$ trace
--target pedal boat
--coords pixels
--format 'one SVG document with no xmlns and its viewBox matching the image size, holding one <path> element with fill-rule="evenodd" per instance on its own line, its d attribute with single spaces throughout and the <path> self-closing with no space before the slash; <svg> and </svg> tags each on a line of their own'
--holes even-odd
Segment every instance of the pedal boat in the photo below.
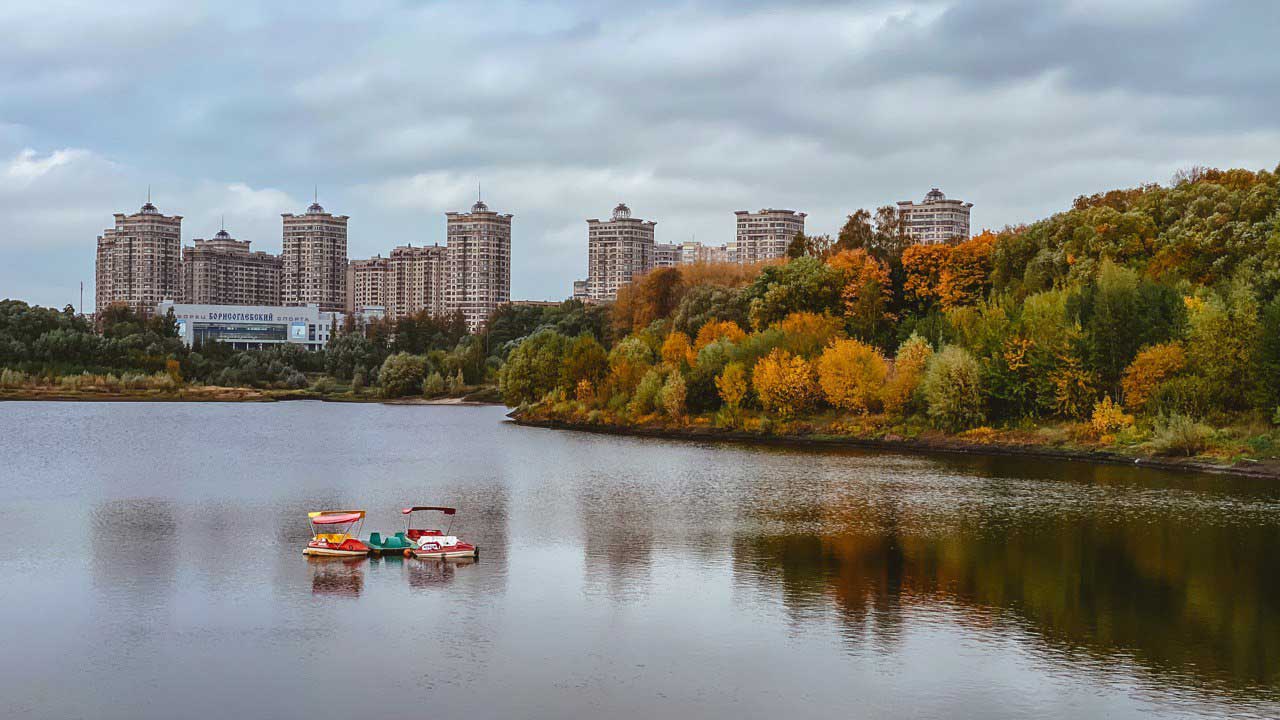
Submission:
<svg viewBox="0 0 1280 720">
<path fill-rule="evenodd" d="M 323 557 L 342 557 L 348 558 L 368 556 L 370 547 L 356 538 L 366 513 L 362 510 L 311 511 L 308 516 L 311 525 L 313 537 L 303 551 L 304 555 Z"/>
<path fill-rule="evenodd" d="M 394 556 L 398 557 L 404 554 L 406 550 L 411 549 L 416 545 L 407 538 L 404 532 L 398 532 L 393 535 L 384 537 L 379 532 L 371 532 L 369 538 L 363 542 L 370 548 L 371 554 L 375 556 Z"/>
<path fill-rule="evenodd" d="M 479 551 L 476 546 L 462 541 L 450 534 L 456 509 L 447 507 L 429 506 L 404 507 L 401 512 L 405 517 L 406 528 L 404 535 L 412 543 L 412 547 L 404 551 L 405 557 L 412 557 L 422 559 L 449 559 L 478 558 Z M 413 527 L 413 515 L 420 512 L 439 512 L 449 517 L 449 523 L 445 531 L 427 528 Z"/>
</svg>

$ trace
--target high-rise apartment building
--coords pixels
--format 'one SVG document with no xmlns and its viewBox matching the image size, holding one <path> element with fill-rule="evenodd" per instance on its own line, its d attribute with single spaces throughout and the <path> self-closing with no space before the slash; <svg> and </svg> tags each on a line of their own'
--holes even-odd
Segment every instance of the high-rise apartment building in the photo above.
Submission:
<svg viewBox="0 0 1280 720">
<path fill-rule="evenodd" d="M 182 248 L 183 293 L 181 302 L 192 304 L 260 305 L 277 306 L 281 304 L 281 284 L 282 262 L 280 257 L 270 253 L 250 250 L 250 241 L 236 240 L 222 228 L 212 239 L 195 239 L 193 247 Z"/>
<path fill-rule="evenodd" d="M 160 301 L 177 299 L 182 292 L 182 278 L 180 264 L 181 216 L 165 216 L 148 200 L 136 214 L 114 213 L 115 226 L 106 230 L 97 238 L 95 302 L 99 313 L 114 302 L 127 304 L 143 315 L 150 316 Z"/>
<path fill-rule="evenodd" d="M 680 246 L 680 264 L 707 263 L 725 263 L 730 261 L 729 250 L 727 245 L 708 246 L 696 241 L 687 241 Z"/>
<path fill-rule="evenodd" d="M 388 260 L 394 291 L 391 297 L 391 304 L 387 306 L 387 317 L 398 318 L 416 314 L 423 311 L 434 316 L 443 316 L 446 312 L 445 299 L 447 248 L 437 245 L 426 247 L 401 246 L 393 249 Z M 508 275 L 506 287 L 510 288 Z M 506 296 L 509 301 L 509 289 Z"/>
<path fill-rule="evenodd" d="M 634 276 L 654 267 L 654 229 L 657 223 L 632 217 L 630 209 L 624 204 L 619 203 L 614 209 L 610 220 L 588 219 L 588 267 L 587 290 L 588 297 L 595 300 L 614 300 L 620 287 L 630 282 Z"/>
<path fill-rule="evenodd" d="M 920 204 L 909 201 L 901 201 L 897 203 L 899 213 L 908 233 L 917 244 L 936 244 L 950 241 L 968 239 L 970 231 L 970 214 L 973 203 L 949 199 L 937 188 L 932 188 Z"/>
<path fill-rule="evenodd" d="M 282 299 L 285 306 L 317 304 L 322 312 L 342 312 L 347 304 L 347 241 L 348 217 L 329 214 L 316 201 L 301 215 L 283 214 L 283 252 Z"/>
<path fill-rule="evenodd" d="M 390 269 L 390 260 L 379 255 L 369 259 L 351 260 L 348 265 L 347 276 L 348 295 L 346 309 L 346 314 L 354 314 L 365 308 L 377 307 L 388 310 L 395 295 L 394 276 Z"/>
<path fill-rule="evenodd" d="M 474 331 L 482 327 L 497 306 L 510 302 L 511 244 L 511 214 L 501 214 L 492 211 L 479 199 L 468 213 L 446 212 L 447 223 L 446 276 L 444 291 L 445 312 L 461 311 L 469 329 Z"/>
<path fill-rule="evenodd" d="M 681 264 L 682 256 L 682 246 L 677 244 L 655 243 L 653 253 L 653 267 L 672 267 Z"/>
<path fill-rule="evenodd" d="M 779 209 L 763 209 L 758 212 L 736 211 L 736 232 L 734 240 L 729 244 L 727 250 L 731 262 L 751 263 L 784 257 L 789 244 L 797 234 L 804 231 L 805 213 Z"/>
</svg>

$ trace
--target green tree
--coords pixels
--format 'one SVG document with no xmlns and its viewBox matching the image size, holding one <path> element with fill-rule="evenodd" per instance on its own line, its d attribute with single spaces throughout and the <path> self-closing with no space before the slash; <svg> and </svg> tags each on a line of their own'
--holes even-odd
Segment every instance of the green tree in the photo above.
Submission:
<svg viewBox="0 0 1280 720">
<path fill-rule="evenodd" d="M 399 397 L 421 392 L 426 366 L 426 357 L 402 352 L 388 356 L 384 362 L 379 373 L 379 383 L 383 397 Z"/>
<path fill-rule="evenodd" d="M 547 393 L 559 386 L 561 378 L 561 367 L 568 340 L 554 330 L 541 330 L 527 337 L 510 355 L 499 376 L 499 385 L 505 403 L 512 406 L 539 400 Z"/>
<path fill-rule="evenodd" d="M 967 350 L 955 345 L 949 345 L 933 355 L 928 362 L 922 388 L 928 405 L 928 416 L 935 426 L 948 431 L 957 431 L 980 425 L 985 419 L 980 366 L 977 361 Z"/>
</svg>

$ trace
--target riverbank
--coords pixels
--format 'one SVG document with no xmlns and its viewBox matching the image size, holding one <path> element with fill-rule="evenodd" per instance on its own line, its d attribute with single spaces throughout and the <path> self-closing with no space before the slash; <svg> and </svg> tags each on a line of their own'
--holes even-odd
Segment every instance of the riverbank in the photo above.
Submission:
<svg viewBox="0 0 1280 720">
<path fill-rule="evenodd" d="M 1030 430 L 996 430 L 984 428 L 955 435 L 934 431 L 923 431 L 909 436 L 893 433 L 878 434 L 849 432 L 838 434 L 815 432 L 805 428 L 797 432 L 756 432 L 717 427 L 700 418 L 679 427 L 664 423 L 620 424 L 534 415 L 517 409 L 507 415 L 517 425 L 563 430 L 697 442 L 725 442 L 777 446 L 855 449 L 907 453 L 1003 456 L 1014 456 L 1134 466 L 1168 470 L 1222 474 L 1280 481 L 1280 457 L 1252 458 L 1208 456 L 1172 457 L 1140 452 L 1133 448 L 1103 448 L 1069 440 L 1068 427 L 1048 426 Z"/>
<path fill-rule="evenodd" d="M 500 404 L 496 398 L 496 391 L 488 387 L 477 388 L 461 396 L 428 398 L 418 397 L 384 398 L 373 391 L 355 392 L 349 389 L 326 391 L 311 389 L 260 389 L 256 388 L 186 385 L 171 389 L 141 388 L 136 389 L 68 388 L 57 386 L 30 386 L 18 388 L 0 388 L 0 401 L 123 402 L 274 402 L 300 400 L 317 400 L 326 402 L 377 403 L 408 405 L 489 405 Z"/>
</svg>

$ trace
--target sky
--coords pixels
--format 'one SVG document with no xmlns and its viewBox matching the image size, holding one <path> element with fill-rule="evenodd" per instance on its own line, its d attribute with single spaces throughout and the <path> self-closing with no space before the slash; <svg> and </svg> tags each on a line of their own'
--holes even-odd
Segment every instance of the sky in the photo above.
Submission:
<svg viewBox="0 0 1280 720">
<path fill-rule="evenodd" d="M 880 2 L 714 0 L 682 2 L 358 1 L 242 3 L 233 0 L 119 3 L 9 0 L 0 7 L 0 296 L 56 307 L 78 302 L 80 281 L 92 311 L 95 240 L 117 212 L 135 212 L 150 194 L 162 213 L 183 215 L 183 243 L 226 229 L 258 250 L 281 251 L 281 213 L 303 212 L 316 188 L 327 211 L 349 215 L 350 257 L 386 254 L 396 245 L 444 243 L 446 211 L 469 209 L 480 186 L 491 210 L 513 213 L 512 294 L 515 299 L 563 299 L 586 273 L 587 218 L 606 217 L 619 201 L 656 223 L 657 242 L 725 242 L 734 234 L 734 210 L 786 207 L 808 213 L 808 233 L 835 233 L 851 211 L 922 197 L 932 186 L 973 204 L 974 230 L 1028 222 L 1065 209 L 1081 194 L 1168 180 L 1177 169 L 1197 165 L 1273 170 L 1280 162 L 1280 3 L 1182 0 L 1087 0 Z"/>
</svg>

